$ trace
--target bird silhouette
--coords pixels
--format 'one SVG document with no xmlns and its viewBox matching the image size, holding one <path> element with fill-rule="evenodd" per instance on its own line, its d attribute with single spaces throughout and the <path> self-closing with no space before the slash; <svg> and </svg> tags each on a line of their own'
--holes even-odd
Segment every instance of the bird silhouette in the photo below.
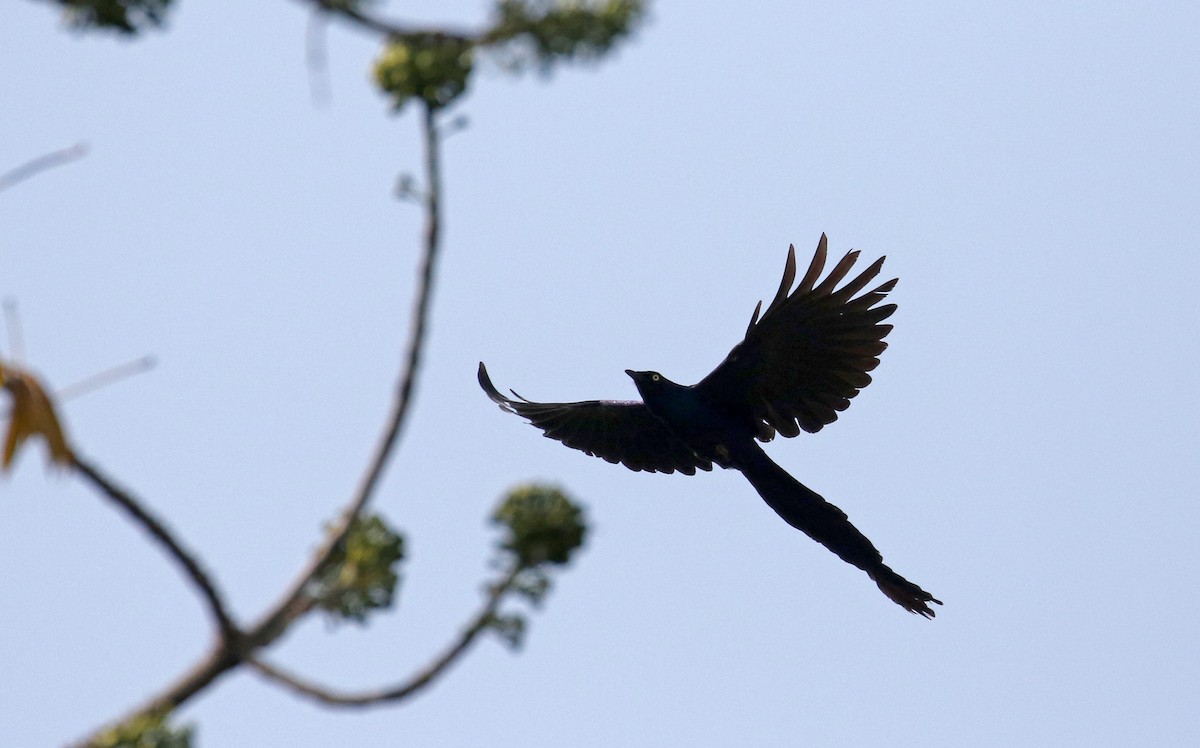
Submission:
<svg viewBox="0 0 1200 748">
<path fill-rule="evenodd" d="M 708 471 L 714 465 L 740 471 L 777 515 L 871 577 L 886 596 L 907 610 L 931 619 L 935 614 L 928 604 L 942 602 L 886 566 L 879 551 L 848 519 L 845 513 L 788 474 L 763 451 L 756 441 L 770 441 L 776 433 L 789 437 L 818 431 L 849 406 L 851 398 L 870 383 L 892 325 L 882 323 L 896 310 L 896 304 L 880 304 L 897 283 L 895 278 L 862 293 L 882 269 L 882 257 L 839 288 L 860 256 L 851 250 L 820 280 L 827 259 L 827 238 L 823 233 L 807 271 L 793 291 L 796 270 L 795 247 L 790 247 L 783 277 L 776 295 L 764 312 L 759 301 L 744 337 L 712 372 L 695 385 L 681 386 L 655 371 L 628 371 L 643 400 L 536 403 L 513 392 L 512 399 L 498 392 L 481 361 L 477 374 L 481 387 L 502 409 L 524 417 L 550 437 L 567 446 L 638 471 L 695 474 L 697 469 Z"/>
</svg>

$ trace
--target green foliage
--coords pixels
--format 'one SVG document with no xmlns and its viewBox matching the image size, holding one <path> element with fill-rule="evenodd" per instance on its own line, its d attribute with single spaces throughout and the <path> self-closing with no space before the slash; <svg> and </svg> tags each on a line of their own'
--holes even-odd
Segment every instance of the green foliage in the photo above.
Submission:
<svg viewBox="0 0 1200 748">
<path fill-rule="evenodd" d="M 62 6 L 66 23 L 73 28 L 80 30 L 110 30 L 127 35 L 133 35 L 148 28 L 161 26 L 164 20 L 172 0 L 49 0 L 56 4 Z"/>
<path fill-rule="evenodd" d="M 550 580 L 545 571 L 537 567 L 522 570 L 514 579 L 512 590 L 526 599 L 535 606 L 540 604 L 550 589 Z"/>
<path fill-rule="evenodd" d="M 376 84 L 390 98 L 395 111 L 400 112 L 410 100 L 417 99 L 434 109 L 446 108 L 466 91 L 473 71 L 476 48 L 496 51 L 503 65 L 513 70 L 520 70 L 533 63 L 546 73 L 558 62 L 576 59 L 598 59 L 608 52 L 617 42 L 630 34 L 645 15 L 644 0 L 497 0 L 494 25 L 479 37 L 433 32 L 411 33 L 393 36 L 374 65 L 373 74 Z"/>
<path fill-rule="evenodd" d="M 522 615 L 518 614 L 501 615 L 495 614 L 488 621 L 488 627 L 498 634 L 507 646 L 513 649 L 519 649 L 523 642 L 526 629 L 526 620 Z"/>
<path fill-rule="evenodd" d="M 399 576 L 395 567 L 404 557 L 404 538 L 389 527 L 379 515 L 364 515 L 356 519 L 346 537 L 331 556 L 327 564 L 313 579 L 309 594 L 317 606 L 328 613 L 334 620 L 347 619 L 363 623 L 371 610 L 386 609 L 392 605 Z"/>
<path fill-rule="evenodd" d="M 606 53 L 617 41 L 631 33 L 645 15 L 645 4 L 640 0 L 500 0 L 497 6 L 497 18 L 494 28 L 487 35 L 489 41 L 499 43 L 514 43 L 509 50 L 508 65 L 520 69 L 532 57 L 543 71 L 548 71 L 554 62 L 576 58 L 595 59 Z"/>
<path fill-rule="evenodd" d="M 493 523 L 504 526 L 508 531 L 501 543 L 501 548 L 515 555 L 520 566 L 531 568 L 545 563 L 566 565 L 574 551 L 582 545 L 587 530 L 582 510 L 559 489 L 533 484 L 513 488 L 492 516 Z"/>
<path fill-rule="evenodd" d="M 394 111 L 398 112 L 413 98 L 419 99 L 432 109 L 443 109 L 465 92 L 473 65 L 473 41 L 458 37 L 431 33 L 392 38 L 374 65 L 374 77 L 378 87 L 391 98 Z"/>
<path fill-rule="evenodd" d="M 520 596 L 536 607 L 543 601 L 552 584 L 546 565 L 565 565 L 583 544 L 587 529 L 583 510 L 557 488 L 535 484 L 529 484 L 512 489 L 493 513 L 492 523 L 503 527 L 506 531 L 498 545 L 502 558 L 497 560 L 497 565 L 508 569 L 504 580 L 493 585 L 490 593 L 496 603 L 507 594 Z M 486 627 L 497 633 L 508 646 L 515 649 L 521 647 L 527 628 L 526 618 L 523 614 L 492 612 L 485 622 Z"/>
<path fill-rule="evenodd" d="M 168 713 L 137 716 L 124 723 L 106 731 L 95 738 L 93 744 L 99 748 L 191 748 L 194 729 L 191 725 L 173 729 L 167 724 Z"/>
</svg>

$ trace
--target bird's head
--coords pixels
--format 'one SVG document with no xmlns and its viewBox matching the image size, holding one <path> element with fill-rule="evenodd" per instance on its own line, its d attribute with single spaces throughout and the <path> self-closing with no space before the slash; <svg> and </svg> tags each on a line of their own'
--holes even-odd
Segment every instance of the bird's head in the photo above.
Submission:
<svg viewBox="0 0 1200 748">
<path fill-rule="evenodd" d="M 654 371 L 640 371 L 626 370 L 626 374 L 633 380 L 639 392 L 645 399 L 663 391 L 675 384 L 659 373 Z"/>
</svg>

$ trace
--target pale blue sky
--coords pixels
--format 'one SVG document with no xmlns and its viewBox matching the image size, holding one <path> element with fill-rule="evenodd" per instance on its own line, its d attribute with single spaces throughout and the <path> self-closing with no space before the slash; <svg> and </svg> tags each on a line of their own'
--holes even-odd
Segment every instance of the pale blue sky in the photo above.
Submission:
<svg viewBox="0 0 1200 748">
<path fill-rule="evenodd" d="M 225 679 L 178 715 L 199 725 L 200 746 L 848 745 L 865 746 L 1200 744 L 1197 578 L 1200 271 L 1200 11 L 1194 3 L 757 3 L 736 12 L 729 3 L 658 2 L 639 37 L 601 67 L 514 79 L 486 66 L 456 109 L 471 125 L 446 143 L 446 247 L 417 407 L 376 505 L 410 536 L 400 607 L 363 630 L 308 621 L 271 654 L 276 661 L 343 688 L 392 682 L 431 658 L 476 606 L 494 536 L 484 520 L 505 488 L 530 478 L 558 482 L 588 507 L 595 528 L 575 567 L 561 577 L 518 656 L 489 638 L 443 681 L 403 707 L 342 713 L 314 707 L 244 672 Z M 168 31 L 128 43 L 65 32 L 44 3 L 8 3 L 0 29 L 0 170 L 83 140 L 88 157 L 0 194 L 0 293 L 20 299 L 28 363 L 58 387 L 128 358 L 155 353 L 156 371 L 64 405 L 74 444 L 161 513 L 215 573 L 241 619 L 256 617 L 302 564 L 324 522 L 354 487 L 390 399 L 406 328 L 419 241 L 419 211 L 390 194 L 398 174 L 420 169 L 415 115 L 393 118 L 366 78 L 378 41 L 335 25 L 328 34 L 332 105 L 314 109 L 304 66 L 305 11 L 301 3 L 181 3 Z M 634 473 L 561 447 L 488 402 L 473 379 L 481 358 L 499 385 L 545 401 L 635 395 L 623 368 L 655 368 L 684 383 L 705 375 L 740 337 L 756 301 L 774 293 L 789 242 L 807 255 L 825 230 L 836 253 L 857 246 L 898 277 L 896 327 L 874 382 L 833 427 L 767 447 L 775 460 L 846 511 L 896 569 L 946 601 L 935 622 L 904 614 L 859 573 L 778 520 L 736 473 L 666 476 Z M 209 620 L 194 594 L 160 552 L 76 479 L 46 474 L 35 449 L 0 484 L 0 745 L 58 745 L 119 714 L 184 670 L 209 644 Z M 387 11 L 481 24 L 487 2 L 387 3 Z"/>
</svg>

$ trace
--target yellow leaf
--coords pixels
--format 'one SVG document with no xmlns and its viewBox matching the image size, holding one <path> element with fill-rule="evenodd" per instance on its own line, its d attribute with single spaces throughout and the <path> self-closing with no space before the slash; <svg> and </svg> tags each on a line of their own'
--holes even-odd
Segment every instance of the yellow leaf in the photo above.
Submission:
<svg viewBox="0 0 1200 748">
<path fill-rule="evenodd" d="M 0 384 L 10 394 L 12 401 L 9 426 L 5 440 L 0 470 L 8 471 L 19 448 L 29 437 L 40 436 L 47 442 L 51 462 L 61 465 L 71 465 L 74 460 L 50 398 L 36 378 L 29 373 L 0 364 Z"/>
</svg>

